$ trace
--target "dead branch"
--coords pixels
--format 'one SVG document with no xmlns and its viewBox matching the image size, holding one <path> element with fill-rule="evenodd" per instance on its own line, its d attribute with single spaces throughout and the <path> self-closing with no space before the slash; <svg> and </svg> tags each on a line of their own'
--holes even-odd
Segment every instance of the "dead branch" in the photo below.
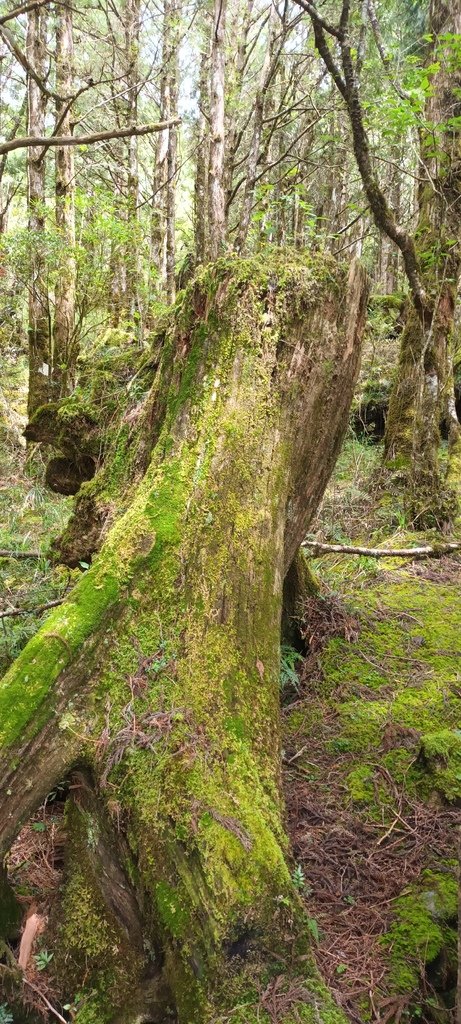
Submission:
<svg viewBox="0 0 461 1024">
<path fill-rule="evenodd" d="M 32 951 L 36 937 L 44 929 L 44 920 L 43 916 L 34 911 L 27 918 L 21 938 L 18 959 L 19 967 L 24 971 L 27 967 L 32 954 Z"/>
<path fill-rule="evenodd" d="M 2 549 L 0 549 L 0 558 L 11 558 L 19 560 L 34 559 L 38 559 L 42 557 L 42 554 L 38 551 L 13 551 Z"/>
<path fill-rule="evenodd" d="M 39 615 L 47 610 L 62 604 L 64 599 L 64 598 L 60 599 L 57 599 L 39 606 L 32 608 L 16 608 L 9 610 L 0 612 L 0 619 L 4 619 L 8 617 L 14 617 L 22 615 L 33 614 Z"/>
<path fill-rule="evenodd" d="M 416 560 L 431 558 L 438 558 L 461 549 L 461 542 L 452 542 L 428 546 L 394 549 L 371 548 L 359 546 L 340 544 L 331 544 L 322 542 L 306 540 L 302 545 L 304 549 L 308 548 L 312 558 L 319 554 L 342 553 L 353 555 L 362 555 L 377 558 L 389 557 L 394 558 L 410 558 Z"/>
<path fill-rule="evenodd" d="M 21 137 L 0 144 L 0 155 L 20 148 L 41 147 L 55 147 L 87 145 L 101 141 L 146 135 L 159 132 L 179 124 L 180 119 L 161 122 L 138 126 L 134 126 L 118 129 L 112 129 L 100 132 L 77 136 Z"/>
<path fill-rule="evenodd" d="M 66 1020 L 59 1012 L 50 1002 L 42 991 L 34 984 L 28 979 L 24 978 L 23 983 L 32 989 L 39 997 L 45 1004 L 48 1010 L 63 1024 L 67 1024 Z"/>
<path fill-rule="evenodd" d="M 7 22 L 14 19 L 19 16 L 42 6 L 49 2 L 49 0 L 32 0 L 32 2 L 26 2 L 8 12 L 0 17 L 0 25 L 3 25 Z"/>
</svg>

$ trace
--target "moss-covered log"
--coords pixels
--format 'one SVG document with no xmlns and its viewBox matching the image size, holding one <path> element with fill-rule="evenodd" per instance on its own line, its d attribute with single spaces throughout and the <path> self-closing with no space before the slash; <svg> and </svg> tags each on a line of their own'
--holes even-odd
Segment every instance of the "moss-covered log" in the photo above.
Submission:
<svg viewBox="0 0 461 1024">
<path fill-rule="evenodd" d="M 78 1024 L 167 1020 L 167 1010 L 181 1023 L 265 1021 L 264 992 L 279 975 L 280 1021 L 343 1021 L 316 972 L 309 951 L 308 931 L 291 881 L 280 791 L 279 710 L 279 649 L 283 580 L 321 498 L 345 429 L 357 370 L 366 299 L 365 275 L 357 264 L 347 273 L 322 256 L 311 260 L 273 256 L 262 266 L 257 261 L 223 260 L 200 274 L 176 305 L 163 344 L 157 373 L 131 448 L 146 452 L 148 431 L 156 438 L 147 472 L 133 490 L 129 506 L 109 531 L 99 555 L 71 594 L 27 645 L 0 685 L 1 761 L 0 842 L 6 851 L 21 825 L 56 779 L 79 769 L 74 807 L 67 812 L 70 847 L 61 911 L 52 924 L 59 978 L 68 998 L 79 994 Z"/>
</svg>

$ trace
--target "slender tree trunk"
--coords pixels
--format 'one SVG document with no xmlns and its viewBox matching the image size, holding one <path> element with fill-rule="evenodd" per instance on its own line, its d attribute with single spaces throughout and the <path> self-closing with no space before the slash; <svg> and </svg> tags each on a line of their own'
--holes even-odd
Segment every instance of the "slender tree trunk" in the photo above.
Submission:
<svg viewBox="0 0 461 1024">
<path fill-rule="evenodd" d="M 139 290 L 140 261 L 139 256 L 138 217 L 139 181 L 138 160 L 138 138 L 132 135 L 127 142 L 127 212 L 128 234 L 127 259 L 127 277 L 126 281 L 127 295 L 126 305 L 131 319 L 135 322 L 135 327 L 139 342 L 142 343 L 141 302 Z M 125 28 L 125 48 L 127 68 L 127 124 L 134 125 L 138 121 L 139 56 L 140 8 L 141 0 L 129 0 L 126 5 Z"/>
<path fill-rule="evenodd" d="M 254 0 L 244 0 L 243 13 L 237 7 L 234 23 L 231 28 L 231 37 L 234 43 L 238 39 L 237 51 L 235 63 L 231 60 L 227 76 L 225 108 L 225 133 L 226 137 L 225 168 L 224 174 L 226 198 L 226 228 L 232 197 L 232 193 L 236 156 L 242 137 L 242 133 L 239 119 L 237 115 L 240 111 L 244 81 L 248 63 L 249 35 L 252 24 L 254 5 Z"/>
<path fill-rule="evenodd" d="M 3 788 L 0 800 L 0 846 L 7 850 L 20 825 L 57 781 L 77 767 L 67 819 L 69 843 L 66 874 L 52 934 L 44 935 L 62 992 L 80 991 L 83 1009 L 75 1019 L 133 1023 L 141 1018 L 160 1024 L 173 1009 L 179 1024 L 219 1024 L 243 1009 L 245 1024 L 258 1021 L 269 977 L 284 973 L 280 1024 L 287 1024 L 311 1006 L 315 1019 L 344 1020 L 323 986 L 309 952 L 308 928 L 290 878 L 280 789 L 279 650 L 283 581 L 322 495 L 344 433 L 357 370 L 366 303 L 365 273 L 355 264 L 347 275 L 322 256 L 308 265 L 285 254 L 259 265 L 255 260 L 208 268 L 190 287 L 166 335 L 148 409 L 133 423 L 130 452 L 151 433 L 152 460 L 125 513 L 112 527 L 99 556 L 63 604 L 25 648 L 0 685 L 0 739 Z"/>
<path fill-rule="evenodd" d="M 153 204 L 151 220 L 151 259 L 153 279 L 153 290 L 160 295 L 166 288 L 166 241 L 167 237 L 166 224 L 166 192 L 168 168 L 168 152 L 169 132 L 167 128 L 158 134 L 153 187 Z M 160 85 L 160 116 L 163 121 L 170 117 L 170 104 L 167 53 L 165 34 L 166 30 L 165 26 L 166 12 L 165 10 L 164 19 L 162 57 L 162 69 Z"/>
<path fill-rule="evenodd" d="M 176 187 L 177 165 L 177 127 L 171 127 L 168 134 L 167 171 L 166 200 L 166 285 L 167 299 L 169 303 L 174 302 L 176 290 L 175 273 L 176 241 L 175 237 L 176 225 Z M 168 50 L 169 54 L 168 71 L 169 80 L 170 118 L 176 118 L 178 113 L 178 58 L 179 38 L 178 23 L 180 8 L 177 0 L 171 0 L 165 13 Z"/>
<path fill-rule="evenodd" d="M 210 139 L 209 134 L 210 94 L 210 37 L 205 31 L 202 46 L 198 87 L 199 95 L 199 111 L 196 127 L 196 169 L 194 187 L 194 220 L 195 260 L 197 265 L 202 264 L 207 258 L 209 246 L 208 201 L 208 182 Z"/>
<path fill-rule="evenodd" d="M 154 181 L 154 193 L 151 226 L 151 257 L 156 280 L 155 289 L 158 294 L 165 294 L 169 303 L 175 300 L 175 242 L 176 208 L 177 144 L 177 129 L 174 127 L 159 133 L 157 148 Z M 165 0 L 163 18 L 162 41 L 162 74 L 160 86 L 161 119 L 166 120 L 176 116 L 178 111 L 178 83 L 179 9 L 177 0 Z"/>
<path fill-rule="evenodd" d="M 115 186 L 115 215 L 124 227 L 119 237 L 115 236 L 111 257 L 111 282 L 110 297 L 111 319 L 113 326 L 118 326 L 120 322 L 139 318 L 140 308 L 138 289 L 139 270 L 138 205 L 138 139 L 132 135 L 127 142 L 119 140 L 113 144 L 115 162 L 112 174 Z M 139 46 L 140 0 L 124 0 L 122 22 L 124 35 L 120 43 L 114 34 L 114 51 L 113 72 L 114 80 L 123 79 L 123 95 L 114 98 L 114 109 L 119 127 L 124 127 L 136 123 L 139 82 Z"/>
<path fill-rule="evenodd" d="M 226 218 L 225 185 L 224 181 L 225 165 L 225 70 L 226 66 L 225 43 L 227 0 L 215 0 L 211 55 L 210 123 L 210 156 L 208 180 L 209 192 L 209 257 L 214 260 L 223 249 L 225 242 Z"/>
<path fill-rule="evenodd" d="M 74 151 L 72 147 L 56 147 L 56 166 L 55 188 L 56 192 L 56 225 L 61 238 L 62 249 L 61 266 L 55 290 L 55 309 L 53 339 L 52 378 L 53 397 L 61 397 L 71 390 L 75 382 L 75 373 L 78 345 L 75 336 L 75 279 L 76 275 L 75 258 Z M 68 97 L 72 94 L 74 81 L 73 66 L 73 18 L 71 5 L 65 2 L 56 7 L 56 92 L 63 97 Z M 56 119 L 59 134 L 72 135 L 70 111 L 66 113 L 66 103 L 64 99 L 56 103 Z"/>
<path fill-rule="evenodd" d="M 28 321 L 29 353 L 29 379 L 28 414 L 30 418 L 38 407 L 51 399 L 51 348 L 49 303 L 46 277 L 43 235 L 45 227 L 45 160 L 42 148 L 32 147 L 28 151 L 28 222 L 31 240 L 32 258 L 29 288 Z M 29 11 L 26 44 L 27 58 L 41 79 L 46 75 L 46 38 L 47 16 L 44 9 Z M 28 134 L 43 136 L 45 126 L 46 98 L 32 77 L 28 75 Z"/>
<path fill-rule="evenodd" d="M 275 2 L 272 2 L 269 25 L 269 35 L 263 64 L 260 75 L 252 121 L 253 128 L 246 168 L 246 176 L 240 221 L 236 247 L 238 252 L 242 252 L 245 248 L 249 230 L 254 197 L 258 165 L 261 149 L 261 142 L 266 94 L 274 75 L 279 56 L 279 49 L 276 45 L 277 37 L 280 27 L 280 22 Z"/>
</svg>

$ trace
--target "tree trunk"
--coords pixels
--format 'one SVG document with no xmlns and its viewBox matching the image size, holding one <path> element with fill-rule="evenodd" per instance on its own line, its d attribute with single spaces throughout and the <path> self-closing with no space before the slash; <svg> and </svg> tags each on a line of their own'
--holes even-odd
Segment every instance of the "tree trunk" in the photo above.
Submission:
<svg viewBox="0 0 461 1024">
<path fill-rule="evenodd" d="M 225 37 L 227 0 L 215 0 L 211 55 L 210 130 L 210 158 L 208 178 L 209 194 L 209 259 L 216 259 L 224 247 L 226 227 L 225 192 L 224 182 L 225 166 L 225 70 L 226 66 L 225 47 Z"/>
<path fill-rule="evenodd" d="M 306 261 L 285 255 L 259 261 L 223 260 L 201 272 L 171 316 L 152 392 L 132 439 L 131 456 L 151 429 L 153 450 L 150 465 L 125 514 L 113 526 L 95 563 L 25 648 L 0 685 L 0 735 L 4 784 L 0 807 L 0 844 L 7 851 L 21 824 L 56 782 L 78 766 L 68 818 L 69 849 L 66 877 L 53 934 L 46 938 L 63 991 L 80 991 L 87 1000 L 76 1020 L 164 1022 L 168 1006 L 180 1024 L 218 1024 L 231 1018 L 255 1024 L 278 975 L 279 1021 L 343 1020 L 317 974 L 308 946 L 308 930 L 289 873 L 280 788 L 279 651 L 283 581 L 321 498 L 345 430 L 358 364 L 366 301 L 365 273 L 355 264 L 348 275 L 323 257 Z M 153 408 L 162 409 L 161 426 L 153 428 Z"/>
<path fill-rule="evenodd" d="M 173 127 L 158 134 L 154 183 L 154 193 L 151 226 L 151 255 L 156 281 L 154 285 L 157 294 L 165 294 L 169 302 L 173 302 L 175 295 L 175 223 L 177 156 L 177 128 Z M 162 39 L 162 72 L 160 86 L 160 116 L 163 121 L 177 116 L 178 106 L 178 22 L 179 12 L 176 0 L 166 0 L 164 5 Z"/>
<path fill-rule="evenodd" d="M 51 400 L 51 346 L 49 304 L 47 287 L 43 236 L 45 227 L 45 160 L 42 148 L 32 146 L 28 151 L 28 223 L 31 241 L 32 260 L 30 274 L 28 314 L 29 368 L 28 414 L 30 418 L 37 408 Z M 41 79 L 45 79 L 46 55 L 46 34 L 47 16 L 44 9 L 29 11 L 27 32 L 26 49 L 28 60 Z M 28 100 L 28 135 L 43 136 L 45 127 L 46 97 L 30 74 L 27 81 Z"/>
<path fill-rule="evenodd" d="M 167 168 L 166 205 L 166 282 L 167 302 L 174 302 L 176 290 L 175 273 L 176 242 L 175 238 L 176 224 L 176 185 L 177 163 L 177 128 L 174 126 L 169 129 L 168 138 Z M 169 55 L 168 71 L 169 81 L 170 112 L 169 116 L 174 119 L 178 114 L 178 59 L 179 39 L 178 28 L 179 8 L 177 0 L 172 0 L 165 13 Z"/>
<path fill-rule="evenodd" d="M 123 321 L 135 322 L 135 315 L 139 315 L 138 279 L 139 275 L 138 224 L 138 139 L 131 135 L 127 141 L 115 140 L 113 144 L 114 165 L 112 173 L 115 189 L 114 203 L 116 216 L 123 228 L 113 239 L 111 257 L 111 284 L 109 301 L 112 325 L 116 327 Z M 124 94 L 115 96 L 113 102 L 117 123 L 120 128 L 136 124 L 139 81 L 139 40 L 140 0 L 124 0 L 120 23 L 123 27 L 123 41 L 118 40 L 114 33 L 113 40 L 113 77 L 115 82 L 122 78 Z"/>
<path fill-rule="evenodd" d="M 158 295 L 163 293 L 166 288 L 166 240 L 167 236 L 166 225 L 166 194 L 168 163 L 168 151 L 169 129 L 158 133 L 156 151 L 155 168 L 153 186 L 153 203 L 151 219 L 151 244 L 150 248 L 153 292 Z M 160 84 L 160 116 L 162 120 L 168 119 L 170 114 L 169 83 L 168 79 L 165 34 L 165 11 L 164 20 L 162 58 L 162 68 Z"/>
<path fill-rule="evenodd" d="M 451 123 L 458 109 L 459 76 L 453 69 L 453 56 L 448 43 L 445 53 L 438 53 L 440 68 L 432 80 L 432 91 L 426 105 L 426 116 L 429 123 L 442 128 L 435 134 L 427 134 L 421 141 L 421 156 L 427 178 L 419 188 L 419 216 L 416 234 L 418 255 L 424 270 L 423 280 L 427 297 L 423 314 L 415 308 L 410 308 L 402 339 L 397 376 L 391 396 L 385 441 L 385 462 L 412 479 L 414 514 L 421 525 L 441 524 L 448 518 L 455 516 L 461 490 L 459 475 L 459 430 L 455 428 L 452 398 L 452 375 L 456 290 L 461 268 L 461 237 L 457 201 L 461 185 L 460 130 Z M 441 33 L 459 33 L 461 29 L 461 1 L 448 5 L 440 0 L 432 0 L 429 27 L 435 42 Z M 450 456 L 456 461 L 455 473 L 450 468 L 445 482 L 439 464 L 440 426 L 443 419 L 451 424 Z"/>
<path fill-rule="evenodd" d="M 199 112 L 196 124 L 196 169 L 194 183 L 194 225 L 195 261 L 197 266 L 205 262 L 208 254 L 209 238 L 208 203 L 209 146 L 210 76 L 209 77 L 210 43 L 209 35 L 205 31 L 202 46 L 198 87 L 199 95 Z"/>
<path fill-rule="evenodd" d="M 134 324 L 139 343 L 142 344 L 141 304 L 139 290 L 139 277 L 140 271 L 139 258 L 138 215 L 139 181 L 138 162 L 138 138 L 134 135 L 127 140 L 127 213 L 128 233 L 126 285 L 127 289 L 127 309 L 130 317 Z M 136 125 L 138 118 L 139 59 L 140 0 L 129 0 L 125 12 L 125 46 L 127 69 L 127 124 Z"/>
<path fill-rule="evenodd" d="M 252 121 L 253 128 L 246 170 L 246 179 L 236 248 L 239 253 L 244 251 L 249 231 L 257 174 L 258 162 L 260 155 L 264 112 L 267 91 L 273 78 L 280 54 L 280 47 L 275 48 L 280 25 L 279 17 L 275 1 L 271 5 L 269 27 L 269 35 L 255 100 L 255 104 Z"/>
<path fill-rule="evenodd" d="M 230 62 L 229 71 L 227 75 L 225 106 L 225 136 L 226 140 L 224 173 L 226 200 L 226 230 L 233 197 L 233 186 L 236 156 L 244 134 L 241 121 L 238 115 L 242 108 L 243 89 L 247 67 L 251 50 L 249 38 L 253 20 L 254 0 L 244 0 L 242 10 L 238 5 L 233 13 L 231 28 L 231 36 L 236 53 L 235 61 Z"/>
<path fill-rule="evenodd" d="M 56 226 L 61 238 L 62 248 L 61 266 L 55 290 L 55 312 L 53 337 L 52 382 L 53 398 L 60 398 L 73 389 L 78 349 L 75 333 L 75 287 L 76 269 L 75 264 L 74 151 L 72 147 L 56 147 Z M 69 4 L 64 3 L 56 8 L 56 90 L 61 97 L 69 97 L 73 90 L 73 13 Z M 66 112 L 67 105 L 65 99 L 56 102 L 57 134 L 72 135 L 70 110 Z"/>
</svg>

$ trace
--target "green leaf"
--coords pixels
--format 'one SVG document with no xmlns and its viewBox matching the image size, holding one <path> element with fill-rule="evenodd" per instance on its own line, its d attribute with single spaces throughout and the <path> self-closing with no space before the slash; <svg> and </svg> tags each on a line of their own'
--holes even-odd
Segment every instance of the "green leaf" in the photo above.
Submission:
<svg viewBox="0 0 461 1024">
<path fill-rule="evenodd" d="M 294 887 L 300 891 L 305 888 L 305 877 L 304 872 L 302 866 L 298 864 L 295 868 L 292 874 L 292 880 Z"/>
</svg>

